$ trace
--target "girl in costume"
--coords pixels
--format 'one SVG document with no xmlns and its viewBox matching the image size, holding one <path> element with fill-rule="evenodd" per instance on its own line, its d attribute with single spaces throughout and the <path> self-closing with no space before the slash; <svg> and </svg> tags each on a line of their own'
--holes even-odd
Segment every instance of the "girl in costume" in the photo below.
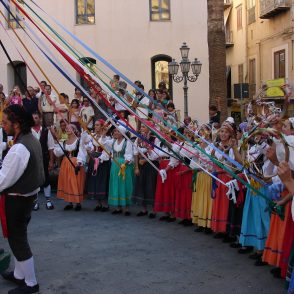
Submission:
<svg viewBox="0 0 294 294">
<path fill-rule="evenodd" d="M 77 204 L 76 205 L 74 210 L 79 211 L 82 209 L 81 204 L 84 198 L 85 173 L 84 169 L 82 165 L 86 162 L 86 152 L 80 145 L 80 140 L 78 136 L 78 131 L 75 125 L 69 124 L 66 128 L 68 139 L 60 143 L 60 145 L 56 144 L 54 149 L 54 153 L 56 157 L 64 156 L 62 160 L 59 174 L 58 179 L 57 197 L 69 203 L 64 207 L 64 210 L 69 210 L 73 209 L 73 203 Z M 70 161 L 64 155 L 65 151 L 68 157 L 69 157 Z"/>
</svg>

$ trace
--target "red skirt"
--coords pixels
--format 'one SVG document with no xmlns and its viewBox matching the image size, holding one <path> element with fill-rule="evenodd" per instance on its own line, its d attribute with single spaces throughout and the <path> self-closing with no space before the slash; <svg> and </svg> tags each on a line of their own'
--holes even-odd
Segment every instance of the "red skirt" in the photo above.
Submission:
<svg viewBox="0 0 294 294">
<path fill-rule="evenodd" d="M 175 212 L 174 216 L 178 218 L 185 219 L 191 219 L 191 214 L 192 192 L 192 177 L 193 173 L 191 169 L 190 169 L 184 165 L 180 164 L 179 171 L 179 173 L 183 172 L 185 173 L 181 175 L 181 174 L 177 176 L 176 181 L 175 202 Z"/>
<path fill-rule="evenodd" d="M 160 175 L 158 173 L 157 179 L 157 183 L 156 187 L 155 198 L 154 211 L 157 212 L 169 212 L 173 213 L 175 209 L 175 200 L 176 180 L 177 174 L 179 170 L 180 166 L 179 164 L 178 166 L 173 169 L 170 169 L 167 173 L 167 178 L 163 184 L 162 180 Z M 160 163 L 159 169 L 164 169 L 168 166 L 169 160 L 162 160 Z"/>
<path fill-rule="evenodd" d="M 228 221 L 229 201 L 229 200 L 226 195 L 228 188 L 222 184 L 218 182 L 217 183 L 218 186 L 215 192 L 215 198 L 213 202 L 212 213 L 211 229 L 216 233 L 221 232 L 223 233 L 226 232 L 227 225 Z M 227 182 L 231 180 L 231 176 L 230 178 L 227 174 L 219 174 L 218 177 L 221 180 L 226 183 Z"/>
</svg>

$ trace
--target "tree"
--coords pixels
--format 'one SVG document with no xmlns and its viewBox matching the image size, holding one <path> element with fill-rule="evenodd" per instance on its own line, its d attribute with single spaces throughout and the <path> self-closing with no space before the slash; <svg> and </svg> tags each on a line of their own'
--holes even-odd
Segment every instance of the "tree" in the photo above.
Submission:
<svg viewBox="0 0 294 294">
<path fill-rule="evenodd" d="M 219 96 L 221 99 L 221 120 L 223 120 L 228 116 L 227 107 L 226 72 L 226 54 L 225 39 L 224 16 L 224 0 L 207 0 L 208 18 L 207 24 L 208 28 L 208 36 L 209 58 L 209 77 L 210 105 L 216 105 L 215 98 Z"/>
</svg>

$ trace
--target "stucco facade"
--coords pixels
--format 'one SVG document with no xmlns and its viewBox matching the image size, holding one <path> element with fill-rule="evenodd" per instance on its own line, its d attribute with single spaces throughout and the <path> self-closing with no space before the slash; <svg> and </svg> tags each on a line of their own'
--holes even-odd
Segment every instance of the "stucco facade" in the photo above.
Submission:
<svg viewBox="0 0 294 294">
<path fill-rule="evenodd" d="M 61 0 L 48 1 L 44 0 L 39 0 L 38 4 L 55 17 L 66 27 L 127 76 L 133 81 L 141 80 L 147 90 L 152 87 L 152 72 L 151 59 L 158 55 L 165 55 L 180 61 L 180 53 L 179 48 L 185 41 L 191 49 L 189 56 L 191 62 L 196 57 L 203 63 L 202 70 L 197 82 L 189 85 L 189 114 L 193 117 L 205 122 L 208 118 L 209 88 L 207 29 L 207 5 L 206 0 L 170 0 L 170 20 L 160 21 L 150 21 L 150 2 L 146 0 L 95 0 L 95 24 L 76 25 L 76 14 L 75 1 Z M 19 28 L 17 31 L 28 46 L 33 54 L 60 91 L 73 95 L 73 89 L 41 55 Z M 14 82 L 12 72 L 5 55 L 1 52 L 0 65 L 2 69 L 0 82 L 3 83 L 6 91 L 12 87 Z M 183 85 L 173 83 L 173 97 L 177 108 L 183 110 Z M 21 59 L 1 28 L 0 37 L 10 53 L 13 61 L 17 61 Z M 54 27 L 74 46 L 82 52 L 86 57 L 92 57 L 75 42 L 70 39 L 55 25 Z M 27 85 L 37 85 L 28 71 L 27 72 Z M 37 74 L 40 80 L 44 79 L 28 57 L 29 63 Z M 111 72 L 103 65 L 97 61 L 97 66 L 112 76 Z M 62 64 L 71 70 L 61 57 Z M 14 43 L 23 51 L 18 41 Z M 12 32 L 8 30 L 9 35 L 14 39 Z M 1 10 L 5 11 L 1 5 Z"/>
</svg>

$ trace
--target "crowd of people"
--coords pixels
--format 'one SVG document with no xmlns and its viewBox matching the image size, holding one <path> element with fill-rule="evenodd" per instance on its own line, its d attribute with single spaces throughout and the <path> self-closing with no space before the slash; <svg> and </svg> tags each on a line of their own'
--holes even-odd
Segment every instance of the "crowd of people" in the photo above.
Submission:
<svg viewBox="0 0 294 294">
<path fill-rule="evenodd" d="M 54 209 L 51 193 L 50 175 L 58 168 L 57 197 L 65 201 L 64 211 L 80 211 L 86 197 L 97 200 L 93 208 L 97 213 L 110 211 L 114 215 L 122 214 L 127 217 L 131 215 L 130 206 L 135 205 L 138 209 L 136 216 L 172 223 L 176 221 L 182 226 L 195 226 L 195 233 L 212 234 L 214 238 L 226 243 L 241 254 L 248 254 L 255 266 L 273 265 L 270 271 L 274 277 L 286 279 L 289 293 L 294 294 L 294 278 L 292 273 L 294 262 L 294 184 L 292 174 L 294 167 L 294 118 L 282 116 L 273 105 L 262 102 L 248 106 L 246 119 L 238 126 L 230 116 L 221 125 L 220 118 L 220 98 L 216 99 L 217 105 L 209 107 L 209 121 L 202 124 L 186 116 L 182 123 L 165 84 L 161 83 L 158 88 L 149 90 L 148 95 L 144 95 L 144 85 L 139 81 L 134 82 L 138 88 L 132 93 L 127 92 L 127 84 L 115 75 L 109 85 L 120 99 L 105 94 L 98 85 L 89 88 L 90 101 L 78 88 L 71 97 L 64 93 L 57 95 L 45 81 L 41 82 L 42 87 L 27 87 L 24 96 L 16 85 L 8 96 L 0 85 L 1 108 L 0 117 L 5 106 L 19 104 L 34 117 L 32 135 L 41 142 L 45 180 L 43 187 L 47 210 Z M 3 159 L 14 141 L 1 128 L 0 145 Z M 37 200 L 34 204 L 34 211 L 40 208 Z"/>
</svg>

